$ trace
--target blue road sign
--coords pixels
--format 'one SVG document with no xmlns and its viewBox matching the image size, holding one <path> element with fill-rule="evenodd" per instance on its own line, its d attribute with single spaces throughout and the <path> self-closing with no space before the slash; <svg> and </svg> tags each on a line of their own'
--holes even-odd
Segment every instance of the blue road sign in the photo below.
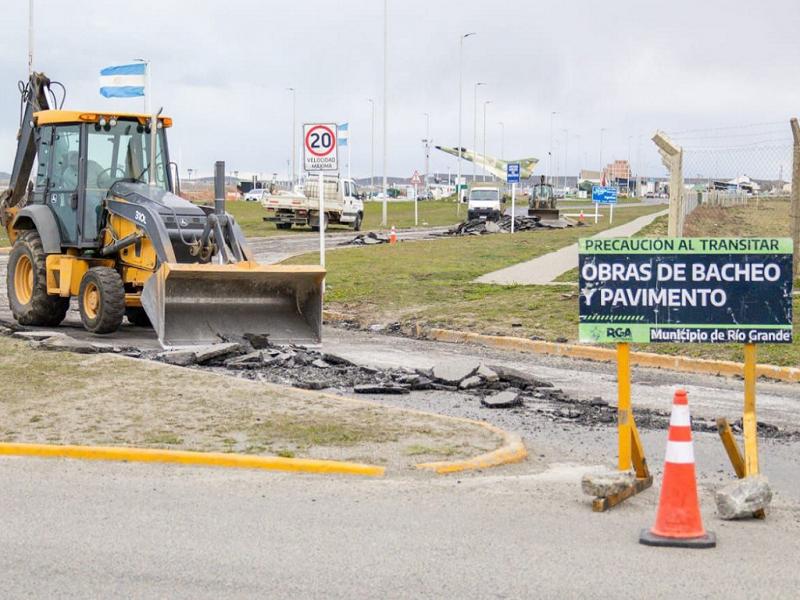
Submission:
<svg viewBox="0 0 800 600">
<path fill-rule="evenodd" d="M 593 185 L 592 188 L 592 199 L 594 203 L 603 204 L 617 204 L 617 189 L 613 187 Z"/>
<path fill-rule="evenodd" d="M 520 183 L 520 163 L 507 163 L 507 183 Z"/>
</svg>

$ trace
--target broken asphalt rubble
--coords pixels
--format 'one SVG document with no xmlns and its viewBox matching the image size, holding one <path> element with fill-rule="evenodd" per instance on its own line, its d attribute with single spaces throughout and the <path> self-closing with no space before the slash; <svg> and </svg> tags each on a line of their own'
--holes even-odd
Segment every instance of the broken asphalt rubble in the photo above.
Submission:
<svg viewBox="0 0 800 600">
<path fill-rule="evenodd" d="M 511 215 L 504 215 L 498 222 L 492 221 L 475 219 L 460 223 L 442 234 L 447 236 L 460 235 L 480 235 L 494 233 L 511 233 Z M 514 228 L 516 232 L 529 231 L 540 229 L 561 229 L 583 225 L 565 217 L 552 220 L 544 220 L 537 217 L 517 215 L 514 220 Z"/>
</svg>

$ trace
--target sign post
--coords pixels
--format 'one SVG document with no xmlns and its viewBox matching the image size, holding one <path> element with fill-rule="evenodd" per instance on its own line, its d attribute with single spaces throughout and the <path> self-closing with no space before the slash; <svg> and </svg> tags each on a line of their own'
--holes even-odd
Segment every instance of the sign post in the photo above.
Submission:
<svg viewBox="0 0 800 600">
<path fill-rule="evenodd" d="M 639 479 L 644 456 L 630 406 L 629 343 L 744 343 L 744 393 L 743 422 L 744 456 L 740 453 L 726 420 L 718 419 L 719 433 L 736 472 L 740 477 L 758 474 L 756 399 L 756 343 L 792 343 L 792 240 L 787 238 L 591 238 L 579 240 L 579 340 L 590 343 L 615 343 L 617 347 L 619 388 L 618 419 L 619 445 L 619 470 L 627 470 L 633 461 Z"/>
<path fill-rule="evenodd" d="M 419 173 L 415 170 L 412 176 L 411 181 L 414 188 L 414 212 L 415 226 L 418 226 L 418 193 L 417 186 L 421 183 L 421 179 Z"/>
<path fill-rule="evenodd" d="M 315 124 L 304 124 L 304 162 L 305 170 L 310 173 L 318 172 L 318 223 L 320 235 L 320 265 L 325 267 L 325 241 L 326 217 L 324 201 L 324 171 L 338 171 L 338 158 L 337 127 L 336 123 L 317 123 Z"/>
<path fill-rule="evenodd" d="M 507 163 L 507 183 L 511 183 L 511 233 L 515 233 L 515 194 L 516 184 L 520 182 L 520 163 Z"/>
<path fill-rule="evenodd" d="M 609 224 L 613 224 L 613 206 L 617 203 L 618 191 L 615 187 L 594 185 L 592 187 L 592 200 L 595 205 L 595 224 L 597 224 L 599 217 L 599 204 L 609 205 Z"/>
</svg>

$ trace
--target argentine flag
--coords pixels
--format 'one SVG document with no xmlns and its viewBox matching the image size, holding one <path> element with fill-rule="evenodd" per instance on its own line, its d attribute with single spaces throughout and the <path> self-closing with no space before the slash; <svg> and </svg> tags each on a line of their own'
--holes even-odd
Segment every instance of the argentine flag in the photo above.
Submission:
<svg viewBox="0 0 800 600">
<path fill-rule="evenodd" d="M 348 146 L 349 130 L 349 123 L 345 123 L 337 125 L 337 141 L 339 146 Z"/>
<path fill-rule="evenodd" d="M 136 97 L 145 95 L 146 63 L 142 62 L 125 65 L 107 67 L 100 71 L 100 94 L 105 97 L 109 98 L 116 97 Z"/>
</svg>

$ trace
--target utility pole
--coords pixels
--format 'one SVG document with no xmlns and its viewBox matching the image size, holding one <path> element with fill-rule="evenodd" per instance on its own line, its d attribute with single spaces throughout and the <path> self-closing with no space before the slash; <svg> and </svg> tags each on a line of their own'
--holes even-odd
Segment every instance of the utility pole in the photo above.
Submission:
<svg viewBox="0 0 800 600">
<path fill-rule="evenodd" d="M 425 186 L 425 193 L 427 198 L 429 191 L 429 153 L 431 140 L 430 137 L 430 117 L 429 113 L 422 113 L 426 118 L 426 135 L 424 140 L 425 156 L 425 180 L 424 178 Z"/>
<path fill-rule="evenodd" d="M 492 103 L 491 99 L 483 102 L 483 157 L 482 161 L 483 175 L 483 181 L 486 182 L 486 138 L 486 119 L 487 105 Z"/>
<path fill-rule="evenodd" d="M 478 128 L 477 119 L 477 91 L 479 86 L 485 86 L 485 82 L 477 82 L 474 84 L 473 125 L 473 153 L 477 153 L 477 126 Z M 473 155 L 472 181 L 476 181 L 476 161 Z"/>
<path fill-rule="evenodd" d="M 567 179 L 568 165 L 568 149 L 569 129 L 561 129 L 565 136 L 564 164 L 564 171 L 563 188 L 565 197 L 566 197 Z"/>
<path fill-rule="evenodd" d="M 458 123 L 458 155 L 457 168 L 456 191 L 456 196 L 459 210 L 461 201 L 459 187 L 462 174 L 462 124 L 463 102 L 463 41 L 468 37 L 476 35 L 475 31 L 460 35 L 459 44 L 459 88 L 458 92 L 459 98 Z"/>
<path fill-rule="evenodd" d="M 552 177 L 553 169 L 552 171 L 553 147 L 553 125 L 554 117 L 557 113 L 553 110 L 550 115 L 550 137 L 549 142 L 548 165 L 548 179 L 551 186 L 554 182 Z"/>
<path fill-rule="evenodd" d="M 384 54 L 383 93 L 383 188 L 382 217 L 381 224 L 385 227 L 388 221 L 388 210 L 387 206 L 388 192 L 387 167 L 387 158 L 388 116 L 388 0 L 384 0 Z"/>
<path fill-rule="evenodd" d="M 292 100 L 292 115 L 291 138 L 291 166 L 290 185 L 290 189 L 294 188 L 296 173 L 296 97 L 296 89 L 290 86 L 287 91 L 291 92 Z"/>
<path fill-rule="evenodd" d="M 371 97 L 368 100 L 371 106 L 371 140 L 370 163 L 370 192 L 374 194 L 374 149 L 375 127 L 375 110 L 374 101 Z"/>
</svg>

